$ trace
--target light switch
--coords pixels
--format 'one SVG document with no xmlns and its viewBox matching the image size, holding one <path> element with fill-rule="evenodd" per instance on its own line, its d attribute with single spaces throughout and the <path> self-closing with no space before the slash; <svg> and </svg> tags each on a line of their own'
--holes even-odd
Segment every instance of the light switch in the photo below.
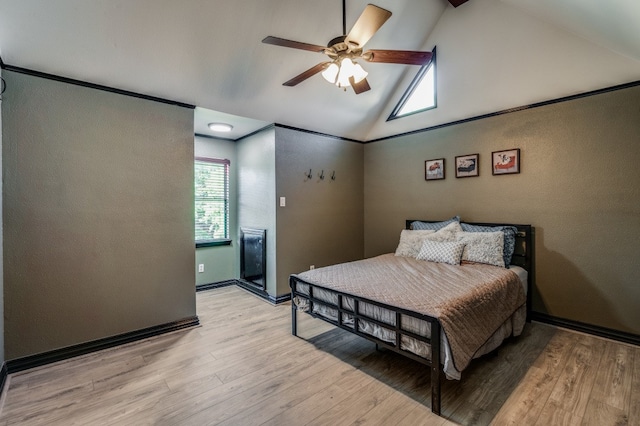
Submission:
<svg viewBox="0 0 640 426">
<path fill-rule="evenodd" d="M 280 207 L 285 207 L 286 205 L 286 197 L 280 197 L 279 202 Z"/>
</svg>

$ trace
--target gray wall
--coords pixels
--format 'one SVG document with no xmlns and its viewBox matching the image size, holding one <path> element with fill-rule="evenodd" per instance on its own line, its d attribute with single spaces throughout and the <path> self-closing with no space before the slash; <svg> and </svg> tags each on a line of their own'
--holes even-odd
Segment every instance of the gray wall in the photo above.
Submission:
<svg viewBox="0 0 640 426">
<path fill-rule="evenodd" d="M 6 359 L 13 359 L 195 316 L 193 228 L 193 168 L 193 110 L 5 71 L 8 88 L 3 101 L 4 254 L 5 326 Z"/>
<path fill-rule="evenodd" d="M 274 127 L 243 139 L 237 142 L 238 176 L 238 226 L 251 228 L 266 229 L 267 249 L 267 292 L 272 296 L 277 296 L 276 279 L 276 241 L 277 237 L 276 220 L 275 147 L 275 132 Z"/>
<path fill-rule="evenodd" d="M 457 214 L 469 221 L 528 223 L 536 226 L 536 250 L 537 276 L 533 310 L 559 317 L 640 335 L 640 263 L 637 256 L 640 241 L 640 87 L 626 89 L 517 112 L 369 144 L 365 145 L 365 255 L 370 256 L 394 250 L 406 218 L 445 219 Z M 522 172 L 517 175 L 492 176 L 490 164 L 491 151 L 520 147 L 522 159 Z M 455 155 L 480 153 L 480 177 L 456 179 L 453 167 Z M 446 180 L 424 181 L 424 160 L 446 158 Z"/>
<path fill-rule="evenodd" d="M 363 257 L 363 156 L 364 146 L 361 144 L 280 127 L 276 127 L 276 174 L 277 196 L 286 198 L 286 207 L 277 207 L 277 227 L 278 231 L 277 250 L 277 295 L 289 293 L 288 278 L 290 274 L 307 270 L 311 264 L 317 267 L 359 259 Z M 314 176 L 309 180 L 305 175 L 311 168 Z M 318 177 L 324 169 L 324 181 Z M 331 175 L 335 171 L 336 180 L 332 180 Z"/>
<path fill-rule="evenodd" d="M 224 246 L 205 247 L 196 249 L 196 285 L 209 284 L 239 278 L 239 254 L 237 218 L 238 182 L 238 165 L 236 151 L 236 142 L 196 136 L 195 141 L 195 156 L 230 160 L 229 192 L 230 198 L 229 215 L 229 233 L 233 244 Z M 197 273 L 197 264 L 204 264 L 206 270 L 202 273 Z"/>
</svg>

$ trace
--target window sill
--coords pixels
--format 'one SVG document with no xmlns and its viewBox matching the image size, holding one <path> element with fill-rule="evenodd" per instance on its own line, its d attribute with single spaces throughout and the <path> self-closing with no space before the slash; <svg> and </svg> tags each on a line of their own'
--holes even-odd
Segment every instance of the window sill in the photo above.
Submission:
<svg viewBox="0 0 640 426">
<path fill-rule="evenodd" d="M 232 240 L 228 239 L 218 239 L 220 240 L 216 240 L 197 242 L 195 244 L 196 248 L 200 248 L 218 246 L 227 246 L 232 244 Z"/>
</svg>

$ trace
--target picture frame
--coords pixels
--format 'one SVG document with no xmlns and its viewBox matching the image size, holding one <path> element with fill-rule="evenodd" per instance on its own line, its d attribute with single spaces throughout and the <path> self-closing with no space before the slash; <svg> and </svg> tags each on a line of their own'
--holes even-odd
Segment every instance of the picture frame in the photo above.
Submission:
<svg viewBox="0 0 640 426">
<path fill-rule="evenodd" d="M 471 154 L 460 156 L 455 156 L 455 172 L 456 178 L 475 177 L 479 176 L 479 154 L 477 153 L 475 154 Z"/>
<path fill-rule="evenodd" d="M 440 180 L 445 178 L 445 158 L 438 158 L 440 159 L 425 160 L 425 180 L 429 181 L 430 180 Z"/>
<path fill-rule="evenodd" d="M 515 174 L 520 173 L 520 149 L 517 148 L 512 149 L 492 152 L 492 174 L 496 175 Z"/>
</svg>

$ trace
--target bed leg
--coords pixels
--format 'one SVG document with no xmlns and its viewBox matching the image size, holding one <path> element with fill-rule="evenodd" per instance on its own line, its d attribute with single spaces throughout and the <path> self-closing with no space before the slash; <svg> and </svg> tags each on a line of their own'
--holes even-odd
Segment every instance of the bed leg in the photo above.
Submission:
<svg viewBox="0 0 640 426">
<path fill-rule="evenodd" d="M 432 397 L 431 395 L 432 411 L 433 413 L 439 416 L 441 415 L 441 387 L 439 367 L 432 366 L 431 379 L 431 385 Z"/>
<path fill-rule="evenodd" d="M 441 377 L 440 354 L 440 325 L 437 321 L 431 322 L 431 352 L 432 356 L 431 365 L 431 396 L 432 412 L 440 416 L 441 414 Z"/>
<path fill-rule="evenodd" d="M 292 311 L 291 313 L 292 317 L 292 321 L 291 325 L 292 329 L 292 335 L 297 337 L 297 310 L 294 302 L 292 299 L 291 303 Z"/>
</svg>

